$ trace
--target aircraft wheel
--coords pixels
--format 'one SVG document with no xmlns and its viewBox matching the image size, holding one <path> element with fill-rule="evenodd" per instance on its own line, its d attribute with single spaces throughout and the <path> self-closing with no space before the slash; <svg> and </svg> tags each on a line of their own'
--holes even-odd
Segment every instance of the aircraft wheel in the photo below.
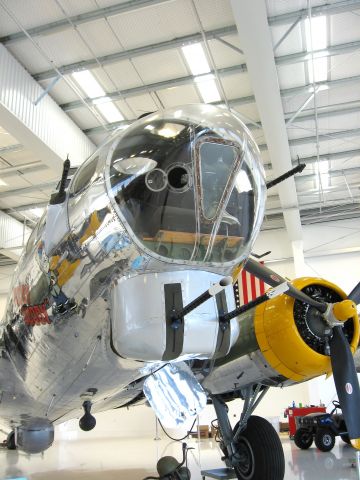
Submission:
<svg viewBox="0 0 360 480">
<path fill-rule="evenodd" d="M 261 417 L 255 416 L 250 416 L 246 428 L 239 437 L 236 443 L 237 453 L 241 459 L 238 466 L 234 467 L 235 472 L 239 480 L 283 480 L 285 471 L 285 466 L 284 455 L 281 443 L 277 433 L 270 423 Z M 234 432 L 237 430 L 235 426 Z"/>
<path fill-rule="evenodd" d="M 294 437 L 294 441 L 296 446 L 301 449 L 307 449 L 312 445 L 313 441 L 313 436 L 311 432 L 309 432 L 309 430 L 305 428 L 299 428 L 295 433 Z"/>
<path fill-rule="evenodd" d="M 351 443 L 351 442 L 350 438 L 348 434 L 345 434 L 340 436 L 343 442 L 345 442 L 345 443 L 350 445 Z"/>
<path fill-rule="evenodd" d="M 15 433 L 16 432 L 12 431 L 9 434 L 8 433 L 6 445 L 8 450 L 16 450 L 15 437 Z"/>
<path fill-rule="evenodd" d="M 334 433 L 330 430 L 326 428 L 319 428 L 315 434 L 315 441 L 316 447 L 320 450 L 324 452 L 330 451 L 333 447 L 335 443 L 335 437 Z"/>
</svg>

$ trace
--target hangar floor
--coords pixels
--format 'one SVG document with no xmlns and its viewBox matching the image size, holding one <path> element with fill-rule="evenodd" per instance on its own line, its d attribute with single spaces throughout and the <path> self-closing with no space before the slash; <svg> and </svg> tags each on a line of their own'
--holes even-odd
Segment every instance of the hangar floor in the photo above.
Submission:
<svg viewBox="0 0 360 480">
<path fill-rule="evenodd" d="M 142 480 L 145 476 L 157 474 L 155 467 L 158 459 L 165 455 L 172 455 L 180 459 L 181 455 L 181 443 L 173 442 L 168 440 L 136 439 L 124 440 L 124 439 L 109 438 L 85 440 L 57 440 L 52 447 L 42 455 L 28 456 L 22 453 L 0 449 L 0 479 L 23 480 L 125 480 Z M 355 466 L 355 450 L 338 440 L 333 450 L 327 453 L 319 452 L 314 446 L 306 451 L 299 451 L 285 435 L 282 439 L 286 460 L 286 469 L 285 480 L 316 480 L 320 479 L 333 480 L 359 480 Z M 223 466 L 219 456 L 217 444 L 212 440 L 202 440 L 190 439 L 187 444 L 195 449 L 189 451 L 188 458 L 193 480 L 201 480 L 200 469 L 219 468 Z"/>
</svg>

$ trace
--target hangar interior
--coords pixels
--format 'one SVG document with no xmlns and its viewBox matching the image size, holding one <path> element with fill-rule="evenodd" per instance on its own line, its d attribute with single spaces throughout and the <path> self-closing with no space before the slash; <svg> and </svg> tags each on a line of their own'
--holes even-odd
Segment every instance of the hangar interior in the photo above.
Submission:
<svg viewBox="0 0 360 480">
<path fill-rule="evenodd" d="M 64 161 L 68 155 L 71 162 L 70 176 L 115 131 L 124 130 L 143 114 L 194 103 L 213 104 L 235 112 L 248 128 L 259 148 L 267 182 L 301 163 L 307 164 L 304 171 L 270 189 L 267 195 L 264 218 L 253 252 L 264 255 L 264 263 L 288 279 L 307 276 L 324 278 L 336 284 L 348 294 L 359 281 L 360 253 L 360 87 L 360 0 L 260 0 L 243 2 L 232 0 L 0 0 L 0 316 L 4 316 L 13 272 L 31 233 L 46 209 L 51 194 L 58 185 Z M 58 426 L 56 445 L 42 455 L 27 456 L 1 450 L 0 478 L 116 478 L 139 479 L 154 473 L 157 459 L 166 452 L 180 458 L 182 447 L 166 438 L 156 422 L 153 411 L 146 406 L 137 406 L 132 409 L 102 413 L 97 416 L 98 426 L 93 432 L 80 432 L 76 420 Z M 338 439 L 333 452 L 300 451 L 283 435 L 286 463 L 285 478 L 327 478 L 359 479 L 354 465 L 355 450 L 343 447 Z M 279 426 L 286 408 L 293 404 L 330 406 L 337 395 L 332 378 L 321 377 L 284 389 L 272 388 L 255 412 Z M 215 441 L 192 438 L 188 443 L 195 448 L 189 455 L 193 479 L 200 479 L 201 468 L 214 468 L 222 466 Z M 215 414 L 208 405 L 198 418 L 198 424 L 210 426 Z M 238 398 L 229 404 L 231 420 L 234 424 L 239 419 L 241 402 Z M 181 438 L 188 427 L 169 433 Z M 324 477 L 319 474 L 319 468 L 324 468 Z"/>
</svg>

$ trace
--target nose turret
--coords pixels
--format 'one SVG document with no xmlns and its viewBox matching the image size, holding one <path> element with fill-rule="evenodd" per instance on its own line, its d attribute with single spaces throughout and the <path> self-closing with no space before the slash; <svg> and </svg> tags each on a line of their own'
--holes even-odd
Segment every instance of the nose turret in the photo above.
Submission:
<svg viewBox="0 0 360 480">
<path fill-rule="evenodd" d="M 137 122 L 124 132 L 112 149 L 108 158 L 109 196 L 135 243 L 149 254 L 164 261 L 176 263 L 221 265 L 240 262 L 248 255 L 261 223 L 265 198 L 265 183 L 258 150 L 247 129 L 235 115 L 217 107 L 206 105 L 192 105 L 185 107 L 153 114 Z"/>
</svg>

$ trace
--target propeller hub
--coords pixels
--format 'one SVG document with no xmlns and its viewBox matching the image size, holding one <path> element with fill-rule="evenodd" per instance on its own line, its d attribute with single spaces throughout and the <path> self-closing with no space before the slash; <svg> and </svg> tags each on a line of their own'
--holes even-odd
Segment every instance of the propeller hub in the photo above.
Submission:
<svg viewBox="0 0 360 480">
<path fill-rule="evenodd" d="M 353 316 L 357 314 L 356 306 L 354 302 L 350 300 L 344 300 L 340 302 L 333 305 L 333 313 L 337 320 L 341 322 L 344 322 L 350 318 L 355 317 Z"/>
<path fill-rule="evenodd" d="M 360 439 L 358 438 L 356 439 L 351 439 L 351 444 L 355 449 L 360 450 Z"/>
<path fill-rule="evenodd" d="M 357 313 L 356 309 L 356 305 L 350 300 L 344 300 L 334 304 L 329 303 L 324 315 L 324 317 L 327 323 L 330 327 L 343 326 L 344 322 L 351 318 L 353 318 Z"/>
</svg>

